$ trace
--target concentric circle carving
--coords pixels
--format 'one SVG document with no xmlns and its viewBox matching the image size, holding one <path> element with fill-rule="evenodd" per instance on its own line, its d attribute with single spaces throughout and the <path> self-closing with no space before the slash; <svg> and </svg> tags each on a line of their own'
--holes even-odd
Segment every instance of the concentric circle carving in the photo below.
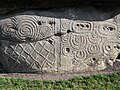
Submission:
<svg viewBox="0 0 120 90">
<path fill-rule="evenodd" d="M 70 36 L 69 34 L 66 34 L 62 36 L 61 39 L 62 43 L 68 43 Z"/>
<path fill-rule="evenodd" d="M 117 33 L 117 26 L 116 25 L 112 23 L 107 22 L 105 23 L 100 23 L 98 27 L 98 33 L 102 36 L 104 37 L 109 36 L 115 36 Z"/>
<path fill-rule="evenodd" d="M 88 49 L 87 49 L 90 54 L 94 54 L 99 53 L 100 49 L 99 45 L 95 44 L 89 44 L 88 47 Z"/>
<path fill-rule="evenodd" d="M 64 21 L 62 22 L 61 23 L 61 29 L 62 31 L 66 31 L 70 29 L 70 22 Z"/>
<path fill-rule="evenodd" d="M 74 59 L 78 61 L 81 60 L 83 60 L 87 58 L 87 53 L 85 49 L 83 50 L 76 51 L 72 54 L 74 55 Z"/>
<path fill-rule="evenodd" d="M 70 40 L 70 45 L 73 49 L 78 50 L 84 49 L 85 45 L 86 47 L 87 41 L 87 37 L 84 35 L 74 34 L 76 35 L 72 34 L 71 33 Z"/>
<path fill-rule="evenodd" d="M 43 25 L 39 27 L 39 34 L 40 34 L 37 38 L 43 39 L 51 36 L 54 35 L 52 27 L 48 25 Z M 40 36 L 42 37 L 39 37 Z"/>
<path fill-rule="evenodd" d="M 70 46 L 66 45 L 67 46 L 63 46 L 62 49 L 62 53 L 64 56 L 68 56 L 68 55 L 72 54 L 72 50 Z"/>
<path fill-rule="evenodd" d="M 90 33 L 93 28 L 93 26 L 91 22 L 87 22 L 77 21 L 78 22 L 73 22 L 73 27 L 72 25 L 73 31 L 74 31 L 78 33 Z"/>
<path fill-rule="evenodd" d="M 116 50 L 119 50 L 120 48 L 120 43 L 117 39 L 116 41 L 108 40 L 109 41 L 105 41 L 102 46 L 103 47 L 103 51 L 106 52 L 104 53 Z"/>
<path fill-rule="evenodd" d="M 89 35 L 88 34 L 88 39 L 91 44 L 95 44 L 100 43 L 102 39 L 98 34 L 98 32 L 97 34 L 94 30 L 94 33 L 93 33 Z"/>
</svg>

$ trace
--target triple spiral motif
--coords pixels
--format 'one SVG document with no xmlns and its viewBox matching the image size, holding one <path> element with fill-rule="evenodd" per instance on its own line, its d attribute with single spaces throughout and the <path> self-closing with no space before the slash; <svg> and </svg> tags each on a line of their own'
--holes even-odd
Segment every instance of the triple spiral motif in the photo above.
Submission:
<svg viewBox="0 0 120 90">
<path fill-rule="evenodd" d="M 9 37 L 10 40 L 25 41 L 36 41 L 41 40 L 54 35 L 52 26 L 48 25 L 49 24 L 45 24 L 39 25 L 38 23 L 38 19 L 34 18 L 36 17 L 30 16 L 24 16 L 26 17 L 19 16 L 15 16 L 17 17 L 12 17 L 12 18 L 4 20 L 2 24 L 0 25 L 1 33 L 1 34 L 4 38 Z"/>
<path fill-rule="evenodd" d="M 96 55 L 101 55 L 101 53 L 105 53 L 105 54 L 115 50 L 119 52 L 120 47 L 120 43 L 118 39 L 120 31 L 118 28 L 117 24 L 115 22 L 113 23 L 107 21 L 103 22 L 99 22 L 81 21 L 70 20 L 64 19 L 59 19 L 44 17 L 28 15 L 17 15 L 19 16 L 9 17 L 11 18 L 1 20 L 0 27 L 0 39 L 5 40 L 12 42 L 14 42 L 14 46 L 13 44 L 8 45 L 7 50 L 6 48 L 7 55 L 12 57 L 15 61 L 15 54 L 17 54 L 17 60 L 18 60 L 22 62 L 22 59 L 19 58 L 24 58 L 23 60 L 29 60 L 29 64 L 31 59 L 32 61 L 32 67 L 39 69 L 45 67 L 44 69 L 52 67 L 52 65 L 57 66 L 59 65 L 53 65 L 56 64 L 56 57 L 58 61 L 63 57 L 66 57 L 72 61 L 76 61 L 80 65 L 82 60 L 85 63 L 89 66 L 95 63 L 99 56 Z M 58 32 L 57 34 L 54 32 Z M 36 66 L 33 65 L 34 64 L 36 64 Z"/>
</svg>

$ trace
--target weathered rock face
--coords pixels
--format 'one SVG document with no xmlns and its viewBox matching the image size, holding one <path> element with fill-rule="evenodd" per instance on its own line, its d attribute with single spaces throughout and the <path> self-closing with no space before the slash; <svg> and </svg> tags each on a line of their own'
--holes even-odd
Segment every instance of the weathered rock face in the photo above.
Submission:
<svg viewBox="0 0 120 90">
<path fill-rule="evenodd" d="M 87 71 L 102 70 L 108 67 L 113 65 L 113 62 L 118 61 L 119 61 L 120 45 L 120 18 L 119 11 L 107 12 L 108 13 L 99 12 L 96 10 L 92 8 L 86 12 L 85 7 L 83 12 L 80 8 L 74 9 L 68 8 L 61 11 L 52 10 L 50 11 L 30 11 L 21 13 L 17 13 L 13 15 L 5 17 L 1 17 L 0 22 L 0 51 L 1 55 L 0 57 L 0 61 L 3 65 L 4 69 L 9 72 L 39 72 L 43 71 L 50 72 L 58 72 L 58 73 L 67 71 L 71 72 L 72 71 Z M 115 17 L 110 18 L 112 14 Z"/>
</svg>

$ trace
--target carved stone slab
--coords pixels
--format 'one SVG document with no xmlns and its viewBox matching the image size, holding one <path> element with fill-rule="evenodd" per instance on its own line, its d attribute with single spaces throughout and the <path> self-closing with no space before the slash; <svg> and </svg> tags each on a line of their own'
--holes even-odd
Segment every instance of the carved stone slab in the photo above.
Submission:
<svg viewBox="0 0 120 90">
<path fill-rule="evenodd" d="M 15 14 L 11 16 L 5 17 L 0 19 L 0 44 L 1 42 L 0 51 L 1 54 L 0 61 L 5 69 L 10 72 L 39 72 L 43 71 L 48 72 L 61 72 L 70 71 L 68 72 L 75 71 L 87 71 L 102 70 L 109 67 L 113 65 L 113 62 L 118 61 L 119 57 L 120 49 L 120 28 L 119 19 L 120 21 L 119 15 L 116 15 L 115 17 L 108 20 L 101 21 L 97 21 L 77 20 L 64 18 L 54 17 L 55 13 L 47 12 L 40 12 L 28 11 L 30 12 L 26 12 Z M 46 15 L 49 14 L 49 16 Z"/>
</svg>

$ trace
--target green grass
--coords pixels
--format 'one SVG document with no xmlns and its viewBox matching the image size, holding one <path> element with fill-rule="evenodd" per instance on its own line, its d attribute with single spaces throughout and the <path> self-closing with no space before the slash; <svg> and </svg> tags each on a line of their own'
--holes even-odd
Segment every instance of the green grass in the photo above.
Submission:
<svg viewBox="0 0 120 90">
<path fill-rule="evenodd" d="M 79 77 L 75 77 L 69 80 L 61 80 L 57 81 L 53 80 L 54 81 L 50 80 L 28 80 L 16 78 L 0 78 L 0 90 L 120 90 L 120 72 L 116 72 L 118 73 L 109 74 L 95 75 L 85 77 L 81 76 Z"/>
</svg>

